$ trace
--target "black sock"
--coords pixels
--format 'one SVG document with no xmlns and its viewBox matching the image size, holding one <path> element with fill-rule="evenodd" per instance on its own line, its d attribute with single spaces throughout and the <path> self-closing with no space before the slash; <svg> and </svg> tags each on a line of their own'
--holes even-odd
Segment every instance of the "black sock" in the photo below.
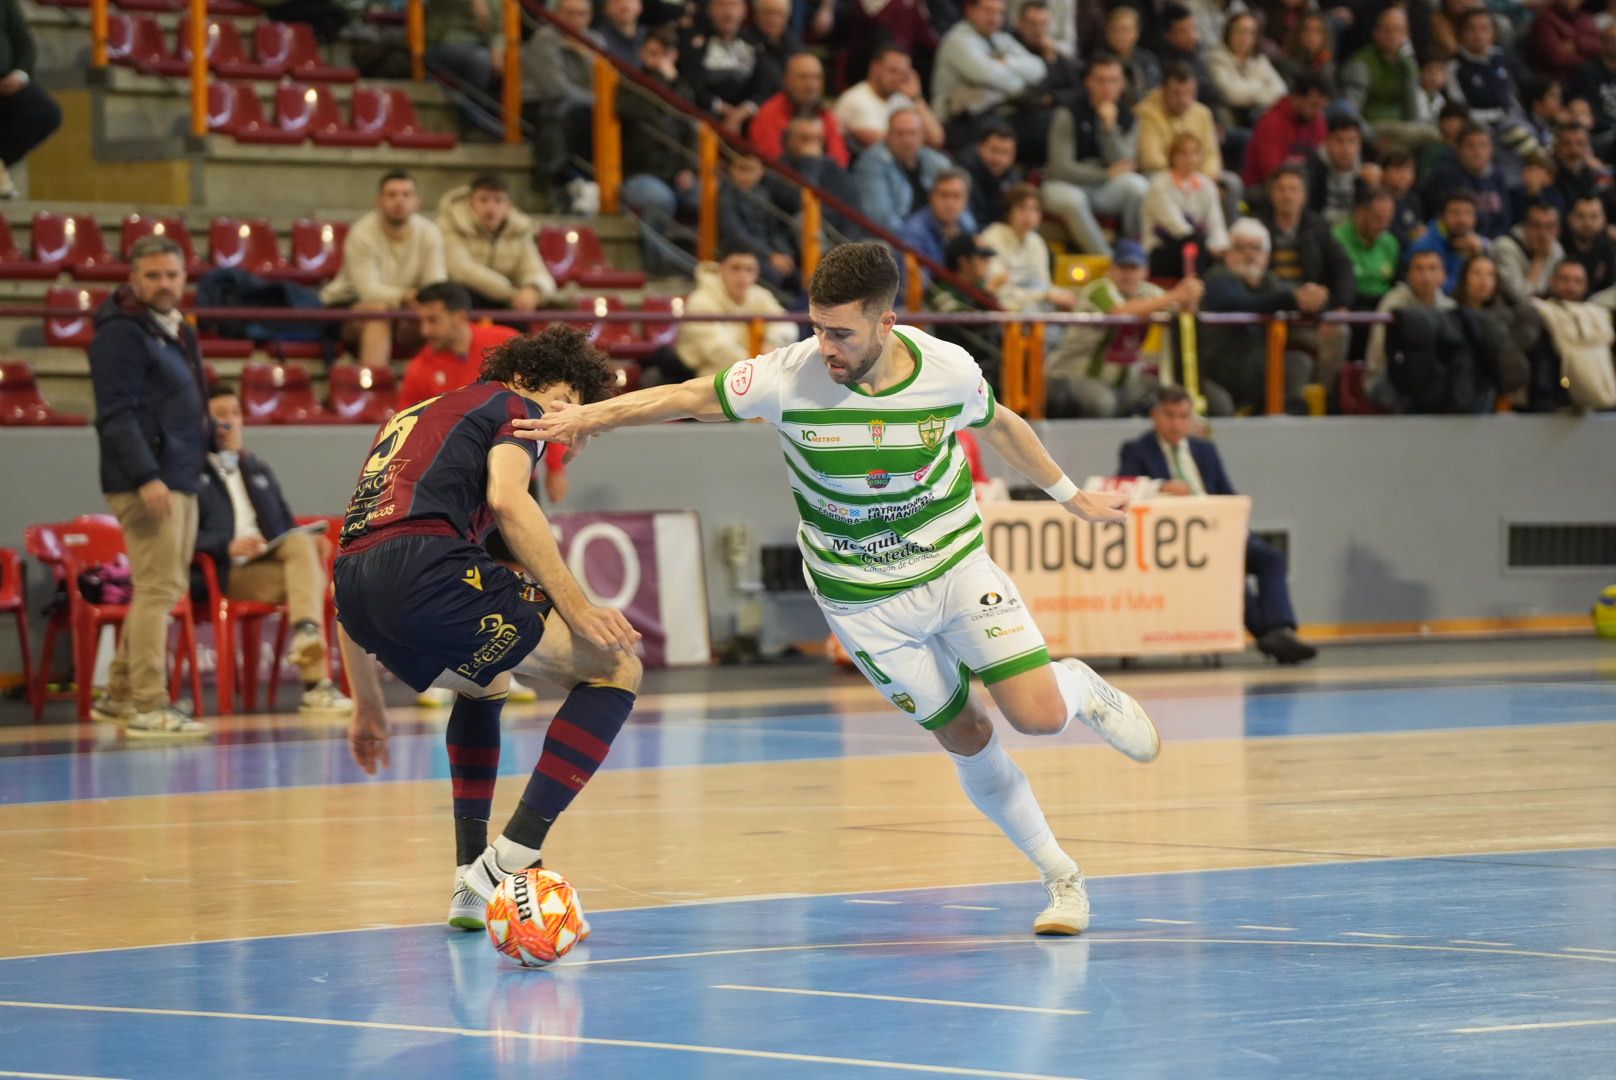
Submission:
<svg viewBox="0 0 1616 1080">
<path fill-rule="evenodd" d="M 506 838 L 524 847 L 540 849 L 553 822 L 542 817 L 538 811 L 524 801 L 519 803 L 502 834 Z"/>
<path fill-rule="evenodd" d="M 488 845 L 488 820 L 456 817 L 454 821 L 456 850 L 456 866 L 465 866 L 473 862 L 481 855 Z"/>
</svg>

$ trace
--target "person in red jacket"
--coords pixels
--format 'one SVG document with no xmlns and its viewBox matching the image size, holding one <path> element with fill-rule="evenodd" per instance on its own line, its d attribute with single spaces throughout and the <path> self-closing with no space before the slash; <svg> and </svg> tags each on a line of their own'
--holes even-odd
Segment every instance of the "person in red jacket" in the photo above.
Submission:
<svg viewBox="0 0 1616 1080">
<path fill-rule="evenodd" d="M 1595 58 L 1599 52 L 1599 31 L 1592 15 L 1583 9 L 1583 0 L 1554 0 L 1551 4 L 1540 9 L 1532 21 L 1527 52 L 1532 64 L 1544 73 L 1562 81 L 1571 77 L 1577 69 Z"/>
<path fill-rule="evenodd" d="M 1324 113 L 1328 100 L 1327 87 L 1322 76 L 1313 72 L 1303 72 L 1296 77 L 1290 94 L 1280 100 L 1257 121 L 1245 154 L 1243 177 L 1248 193 L 1265 183 L 1282 164 L 1303 162 L 1326 139 L 1327 129 Z"/>
<path fill-rule="evenodd" d="M 777 160 L 782 156 L 785 130 L 793 118 L 806 112 L 818 116 L 824 122 L 825 154 L 845 169 L 850 163 L 850 155 L 837 119 L 824 100 L 825 75 L 821 61 L 811 53 L 799 52 L 787 60 L 783 89 L 762 103 L 748 130 L 748 136 L 766 160 Z"/>
</svg>

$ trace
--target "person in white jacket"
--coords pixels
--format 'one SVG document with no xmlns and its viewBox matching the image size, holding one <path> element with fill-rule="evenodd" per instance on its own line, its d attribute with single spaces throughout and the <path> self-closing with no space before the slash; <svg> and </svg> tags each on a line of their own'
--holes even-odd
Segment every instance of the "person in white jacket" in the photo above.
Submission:
<svg viewBox="0 0 1616 1080">
<path fill-rule="evenodd" d="M 1205 255 L 1220 256 L 1228 249 L 1229 241 L 1219 188 L 1216 181 L 1202 172 L 1203 149 L 1197 135 L 1186 132 L 1175 136 L 1169 147 L 1169 169 L 1155 175 L 1146 194 L 1142 211 L 1142 230 L 1153 276 L 1179 277 L 1184 273 L 1181 253 L 1185 244 L 1192 240 L 1203 245 Z"/>
<path fill-rule="evenodd" d="M 1052 285 L 1049 249 L 1038 231 L 1042 220 L 1042 207 L 1039 189 L 1029 183 L 1013 185 L 1005 194 L 1006 219 L 988 226 L 978 237 L 978 244 L 994 251 L 988 277 L 989 282 L 1003 281 L 994 290 L 995 297 L 1006 310 L 1021 312 L 1033 311 L 1072 310 L 1076 301 L 1075 293 Z"/>
<path fill-rule="evenodd" d="M 707 377 L 758 354 L 796 342 L 800 336 L 796 324 L 788 321 L 767 322 L 761 351 L 751 348 L 751 325 L 743 321 L 718 322 L 681 319 L 676 345 L 670 350 L 664 349 L 645 366 L 658 369 L 667 381 L 680 381 L 698 376 Z M 737 249 L 721 253 L 720 261 L 700 263 L 696 270 L 696 290 L 685 300 L 684 315 L 741 315 L 764 316 L 784 314 L 784 309 L 774 295 L 759 284 L 759 266 L 756 257 L 748 251 Z"/>
<path fill-rule="evenodd" d="M 1259 31 L 1257 18 L 1248 12 L 1229 17 L 1225 26 L 1221 44 L 1211 49 L 1208 64 L 1212 79 L 1224 103 L 1234 114 L 1232 118 L 1238 126 L 1250 126 L 1257 114 L 1269 108 L 1289 92 L 1285 81 L 1259 47 Z"/>
</svg>

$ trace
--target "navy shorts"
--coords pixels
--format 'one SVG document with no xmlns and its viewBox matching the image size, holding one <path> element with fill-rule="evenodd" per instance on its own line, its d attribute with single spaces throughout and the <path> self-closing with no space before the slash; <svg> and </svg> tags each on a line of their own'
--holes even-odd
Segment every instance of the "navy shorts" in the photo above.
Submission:
<svg viewBox="0 0 1616 1080">
<path fill-rule="evenodd" d="M 406 535 L 392 538 L 337 558 L 333 579 L 338 617 L 350 638 L 416 691 L 425 691 L 446 669 L 483 686 L 527 657 L 539 644 L 552 603 L 534 584 L 495 561 L 484 549 L 457 538 L 432 535 Z"/>
</svg>

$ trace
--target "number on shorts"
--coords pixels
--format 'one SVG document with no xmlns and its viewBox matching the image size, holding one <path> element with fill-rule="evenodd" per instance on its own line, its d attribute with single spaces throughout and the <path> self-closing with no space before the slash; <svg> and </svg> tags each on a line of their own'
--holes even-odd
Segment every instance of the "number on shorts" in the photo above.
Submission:
<svg viewBox="0 0 1616 1080">
<path fill-rule="evenodd" d="M 856 659 L 872 680 L 881 685 L 890 685 L 892 680 L 874 661 L 867 652 L 860 650 L 853 653 Z"/>
</svg>

